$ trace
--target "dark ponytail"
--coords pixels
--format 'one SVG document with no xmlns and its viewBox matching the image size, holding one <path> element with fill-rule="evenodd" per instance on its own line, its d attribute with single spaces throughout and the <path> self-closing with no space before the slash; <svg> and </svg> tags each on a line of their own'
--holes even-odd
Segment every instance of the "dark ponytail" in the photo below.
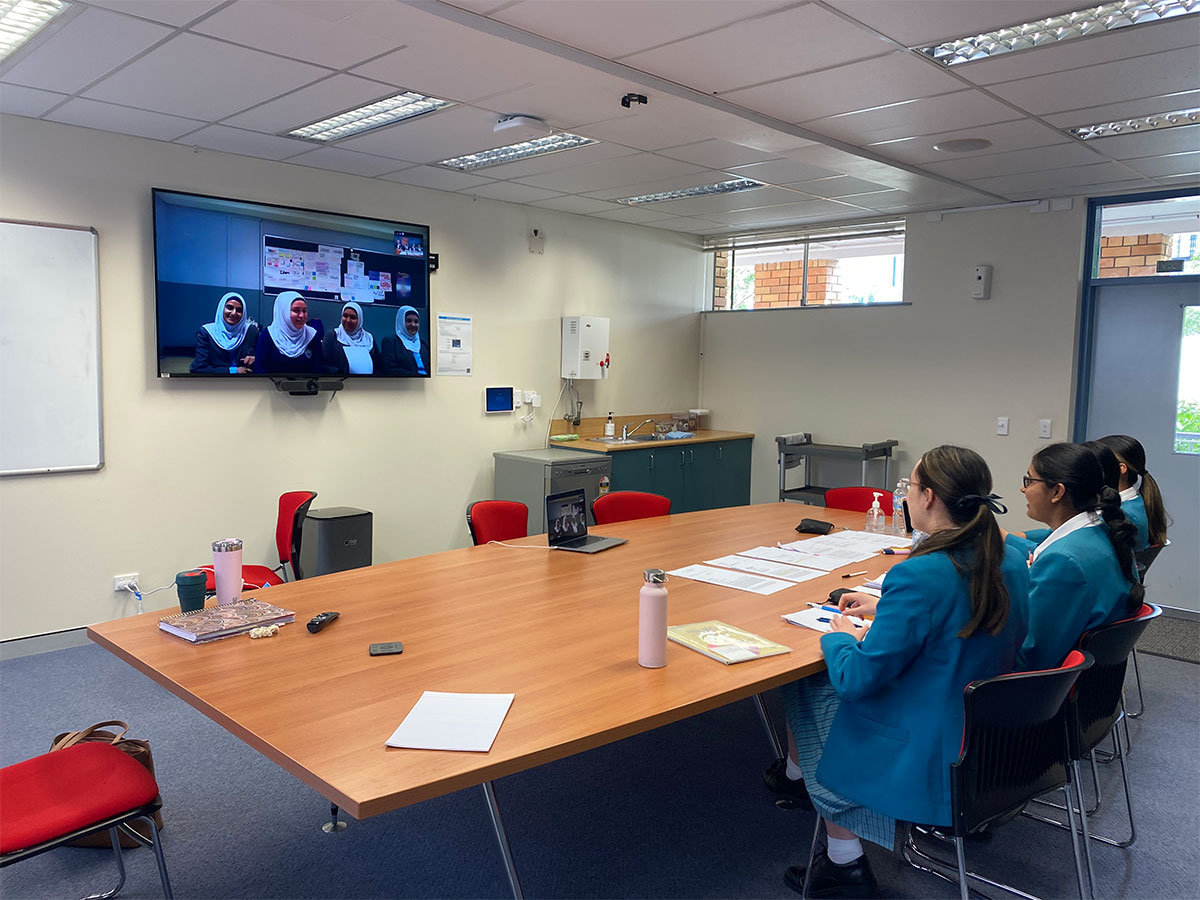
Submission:
<svg viewBox="0 0 1200 900">
<path fill-rule="evenodd" d="M 1166 541 L 1169 518 L 1166 512 L 1161 493 L 1155 480 L 1146 469 L 1146 459 L 1144 447 L 1135 438 L 1125 435 L 1110 435 L 1099 438 L 1097 442 L 1110 448 L 1121 462 L 1125 464 L 1129 471 L 1141 479 L 1139 491 L 1146 509 L 1147 516 L 1149 545 L 1161 545 Z"/>
<path fill-rule="evenodd" d="M 972 450 L 944 444 L 927 452 L 916 465 L 915 479 L 922 488 L 931 490 L 949 511 L 954 527 L 931 535 L 912 552 L 913 557 L 945 550 L 958 571 L 967 573 L 971 603 L 971 618 L 958 633 L 958 637 L 967 638 L 981 631 L 996 635 L 1003 629 L 1009 614 L 1009 594 L 1002 575 L 1004 544 L 993 510 L 1006 511 L 992 494 L 992 477 L 985 460 Z M 970 562 L 961 561 L 969 554 Z"/>
<path fill-rule="evenodd" d="M 1076 513 L 1090 510 L 1098 513 L 1102 518 L 1120 570 L 1131 585 L 1128 597 L 1128 610 L 1132 613 L 1140 609 L 1145 592 L 1137 578 L 1134 551 L 1137 536 L 1136 527 L 1126 519 L 1121 509 L 1119 492 L 1106 482 L 1105 467 L 1098 452 L 1092 447 L 1082 444 L 1056 443 L 1047 446 L 1034 455 L 1031 465 L 1034 471 L 1048 482 L 1050 487 L 1061 483 Z"/>
</svg>

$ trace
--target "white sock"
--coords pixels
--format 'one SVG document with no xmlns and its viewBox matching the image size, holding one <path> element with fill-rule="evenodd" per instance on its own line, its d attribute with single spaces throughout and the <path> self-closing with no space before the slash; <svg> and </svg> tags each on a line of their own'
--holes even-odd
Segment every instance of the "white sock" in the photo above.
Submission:
<svg viewBox="0 0 1200 900">
<path fill-rule="evenodd" d="M 794 781 L 799 781 L 803 779 L 803 774 L 801 769 L 797 763 L 789 757 L 787 759 L 785 774 L 788 779 Z"/>
<path fill-rule="evenodd" d="M 845 865 L 853 862 L 863 855 L 863 850 L 860 840 L 856 837 L 849 839 L 840 839 L 829 836 L 828 840 L 827 853 L 831 862 L 840 865 Z"/>
</svg>

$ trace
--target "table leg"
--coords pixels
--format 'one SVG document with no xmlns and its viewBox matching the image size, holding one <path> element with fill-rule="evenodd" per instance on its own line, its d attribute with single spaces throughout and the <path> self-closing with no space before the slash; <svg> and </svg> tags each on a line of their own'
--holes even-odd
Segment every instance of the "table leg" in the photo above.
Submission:
<svg viewBox="0 0 1200 900">
<path fill-rule="evenodd" d="M 491 781 L 481 783 L 487 803 L 498 842 L 503 858 L 514 900 L 523 900 L 523 895 L 519 882 L 511 850 L 502 821 Z"/>
<path fill-rule="evenodd" d="M 774 727 L 769 718 L 763 699 L 762 694 L 756 694 L 753 698 L 755 705 L 773 748 L 776 759 L 782 758 L 785 754 L 781 743 Z"/>
</svg>

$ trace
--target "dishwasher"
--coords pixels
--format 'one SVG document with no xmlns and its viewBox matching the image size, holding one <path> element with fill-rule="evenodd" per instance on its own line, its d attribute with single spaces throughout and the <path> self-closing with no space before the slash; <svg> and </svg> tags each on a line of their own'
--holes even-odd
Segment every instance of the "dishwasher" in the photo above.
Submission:
<svg viewBox="0 0 1200 900">
<path fill-rule="evenodd" d="M 546 532 L 544 499 L 548 494 L 582 488 L 585 494 L 588 525 L 596 525 L 590 507 L 597 497 L 609 491 L 612 461 L 608 455 L 555 448 L 495 452 L 494 495 L 496 499 L 520 501 L 529 508 L 528 534 L 537 534 Z"/>
</svg>

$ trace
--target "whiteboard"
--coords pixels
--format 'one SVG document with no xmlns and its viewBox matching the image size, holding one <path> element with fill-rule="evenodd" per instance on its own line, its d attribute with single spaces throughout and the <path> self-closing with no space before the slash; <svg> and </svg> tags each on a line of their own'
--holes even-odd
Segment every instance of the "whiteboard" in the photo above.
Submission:
<svg viewBox="0 0 1200 900">
<path fill-rule="evenodd" d="M 98 469 L 103 465 L 100 369 L 97 233 L 89 228 L 0 220 L 0 476 Z"/>
</svg>

